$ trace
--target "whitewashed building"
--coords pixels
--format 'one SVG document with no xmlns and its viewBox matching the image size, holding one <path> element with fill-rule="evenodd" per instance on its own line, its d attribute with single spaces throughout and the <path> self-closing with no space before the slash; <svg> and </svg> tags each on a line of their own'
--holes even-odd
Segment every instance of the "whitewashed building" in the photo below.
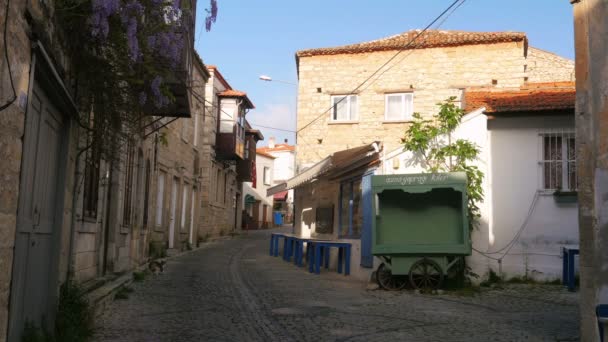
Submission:
<svg viewBox="0 0 608 342">
<path fill-rule="evenodd" d="M 481 217 L 479 227 L 472 233 L 473 255 L 466 261 L 476 274 L 485 275 L 490 268 L 506 277 L 525 277 L 540 280 L 552 280 L 561 277 L 562 265 L 561 248 L 578 246 L 578 218 L 574 124 L 574 108 L 575 92 L 573 82 L 529 84 L 519 89 L 470 89 L 465 92 L 464 105 L 468 112 L 455 133 L 454 139 L 466 139 L 475 143 L 482 151 L 477 165 L 485 175 L 483 184 L 485 200 L 480 207 Z M 386 152 L 382 159 L 383 163 L 377 174 L 400 174 L 420 172 L 420 168 L 412 163 L 412 154 L 401 149 Z"/>
<path fill-rule="evenodd" d="M 274 165 L 275 157 L 258 149 L 256 152 L 255 167 L 256 176 L 252 182 L 243 182 L 243 205 L 245 218 L 244 221 L 244 229 L 254 229 L 271 228 L 273 224 L 272 212 L 273 202 L 273 196 L 266 196 L 267 189 L 273 185 Z"/>
</svg>

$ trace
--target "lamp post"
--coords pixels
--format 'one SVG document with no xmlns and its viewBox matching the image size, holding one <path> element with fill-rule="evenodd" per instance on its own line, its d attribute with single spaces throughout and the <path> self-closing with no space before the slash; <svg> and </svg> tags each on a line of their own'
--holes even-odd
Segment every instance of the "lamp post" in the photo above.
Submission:
<svg viewBox="0 0 608 342">
<path fill-rule="evenodd" d="M 297 84 L 291 82 L 280 80 L 273 79 L 269 76 L 265 75 L 260 75 L 259 78 L 260 80 L 270 82 L 278 82 L 288 84 L 290 85 L 297 86 Z"/>
<path fill-rule="evenodd" d="M 268 82 L 278 82 L 286 84 L 297 87 L 297 84 L 292 82 L 274 79 L 267 75 L 260 75 L 259 78 L 260 80 Z M 292 233 L 295 233 L 295 188 L 294 190 L 294 195 L 292 201 L 293 201 L 292 206 Z M 294 151 L 293 167 L 294 177 L 297 173 L 297 168 L 296 157 L 297 151 Z M 295 131 L 295 145 L 297 146 L 298 135 Z M 296 116 L 297 114 L 297 92 L 296 94 Z"/>
</svg>

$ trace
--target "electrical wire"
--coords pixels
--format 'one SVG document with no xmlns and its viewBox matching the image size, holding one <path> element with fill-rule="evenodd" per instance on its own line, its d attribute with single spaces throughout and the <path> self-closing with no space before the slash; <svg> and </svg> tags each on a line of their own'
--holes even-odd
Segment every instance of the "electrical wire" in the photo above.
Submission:
<svg viewBox="0 0 608 342">
<path fill-rule="evenodd" d="M 362 89 L 359 91 L 363 91 L 369 88 L 375 81 L 379 79 L 388 71 L 400 63 L 414 52 L 416 50 L 410 50 L 407 54 L 403 56 L 396 62 L 386 68 L 371 82 L 370 82 Z M 442 26 L 449 17 L 464 4 L 466 0 L 464 0 L 449 11 L 437 25 L 434 29 L 437 29 Z M 428 38 L 428 36 L 425 36 L 420 44 L 423 44 Z"/>
<path fill-rule="evenodd" d="M 447 13 L 459 3 L 461 4 L 458 7 L 467 0 L 455 0 L 452 4 L 445 9 L 441 14 L 434 19 L 422 30 L 411 40 L 404 46 L 400 49 L 390 58 L 382 65 L 377 69 L 368 77 L 350 92 L 350 94 L 354 94 L 364 85 L 369 81 L 376 75 L 385 67 L 389 64 L 404 51 L 408 48 L 423 34 L 433 25 L 437 22 Z M 346 97 L 344 97 L 334 104 L 327 109 L 318 116 L 296 131 L 297 134 L 311 125 L 326 114 L 336 106 L 340 103 L 346 99 Z"/>
<path fill-rule="evenodd" d="M 14 85 L 11 68 L 10 61 L 8 53 L 7 36 L 8 25 L 9 15 L 10 0 L 7 0 L 6 4 L 5 15 L 4 27 L 3 38 L 5 57 L 7 65 L 9 78 L 13 94 L 12 99 L 7 101 L 4 105 L 0 106 L 0 111 L 2 111 L 14 103 L 17 98 L 17 94 Z"/>
</svg>

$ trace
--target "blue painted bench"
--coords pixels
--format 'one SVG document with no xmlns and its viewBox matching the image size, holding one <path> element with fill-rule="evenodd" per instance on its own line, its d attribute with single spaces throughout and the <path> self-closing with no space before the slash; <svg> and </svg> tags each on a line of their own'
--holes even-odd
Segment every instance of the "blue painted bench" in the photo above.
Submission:
<svg viewBox="0 0 608 342">
<path fill-rule="evenodd" d="M 602 304 L 596 306 L 596 313 L 597 319 L 600 338 L 600 341 L 604 342 L 604 327 L 608 322 L 608 304 Z"/>
<path fill-rule="evenodd" d="M 350 262 L 352 245 L 346 242 L 330 241 L 326 240 L 322 241 L 313 239 L 308 241 L 309 249 L 307 253 L 309 272 L 317 274 L 320 274 L 321 263 L 323 262 L 326 269 L 329 267 L 330 249 L 333 247 L 338 248 L 338 273 L 342 273 L 344 267 L 344 275 L 350 275 Z"/>
<path fill-rule="evenodd" d="M 279 254 L 279 242 L 280 238 L 285 238 L 285 234 L 283 233 L 271 233 L 270 244 L 270 256 L 278 256 Z"/>
<path fill-rule="evenodd" d="M 562 252 L 563 261 L 562 280 L 562 284 L 567 285 L 569 292 L 575 292 L 575 256 L 579 254 L 579 249 L 575 248 L 569 248 L 563 247 Z"/>
</svg>

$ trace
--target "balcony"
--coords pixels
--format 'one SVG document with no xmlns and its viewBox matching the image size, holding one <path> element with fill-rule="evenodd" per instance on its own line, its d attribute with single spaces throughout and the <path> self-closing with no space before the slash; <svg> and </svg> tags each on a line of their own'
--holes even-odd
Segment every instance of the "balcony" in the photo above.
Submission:
<svg viewBox="0 0 608 342">
<path fill-rule="evenodd" d="M 230 89 L 217 94 L 220 100 L 220 106 L 216 144 L 216 158 L 219 160 L 242 160 L 247 159 L 245 150 L 246 140 L 246 127 L 250 127 L 245 119 L 246 111 L 255 107 L 247 97 L 246 93 Z"/>
<path fill-rule="evenodd" d="M 237 180 L 241 182 L 253 182 L 255 179 L 255 173 L 256 149 L 257 141 L 263 140 L 263 136 L 260 131 L 251 129 L 246 130 L 245 147 L 244 159 L 237 161 Z"/>
</svg>

